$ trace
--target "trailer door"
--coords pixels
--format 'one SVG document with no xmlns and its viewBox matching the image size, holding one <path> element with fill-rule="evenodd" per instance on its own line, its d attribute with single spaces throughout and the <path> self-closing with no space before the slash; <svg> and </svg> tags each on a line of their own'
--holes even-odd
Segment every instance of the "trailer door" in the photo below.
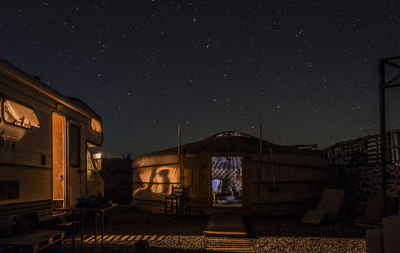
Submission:
<svg viewBox="0 0 400 253">
<path fill-rule="evenodd" d="M 52 159 L 52 180 L 53 184 L 52 188 L 53 194 L 52 193 L 53 201 L 53 207 L 56 208 L 63 207 L 65 204 L 65 185 L 66 155 L 66 118 L 54 112 L 52 115 L 52 152 L 53 150 Z"/>
</svg>

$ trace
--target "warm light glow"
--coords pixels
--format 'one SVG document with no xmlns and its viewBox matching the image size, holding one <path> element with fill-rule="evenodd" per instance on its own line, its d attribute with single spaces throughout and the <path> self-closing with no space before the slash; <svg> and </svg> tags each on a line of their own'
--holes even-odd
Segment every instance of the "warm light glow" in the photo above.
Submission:
<svg viewBox="0 0 400 253">
<path fill-rule="evenodd" d="M 101 159 L 102 155 L 99 151 L 99 153 L 91 154 L 89 150 L 87 150 L 87 166 L 88 172 L 91 171 L 92 171 L 96 172 L 101 170 L 102 168 L 102 161 Z"/>
<path fill-rule="evenodd" d="M 138 168 L 134 170 L 134 182 L 142 182 L 141 186 L 137 185 L 133 192 L 133 197 L 139 198 L 150 199 L 163 199 L 164 194 L 170 194 L 172 184 L 176 184 L 179 180 L 179 169 L 175 166 L 163 166 L 159 167 L 150 167 Z"/>
<path fill-rule="evenodd" d="M 98 133 L 102 133 L 102 125 L 100 121 L 94 118 L 91 118 L 91 129 L 96 132 Z"/>
<path fill-rule="evenodd" d="M 53 185 L 52 183 L 53 191 L 53 207 L 61 207 L 64 205 L 65 185 L 65 177 L 66 155 L 66 149 L 65 151 L 66 143 L 66 118 L 56 113 L 53 113 L 52 116 L 52 155 L 53 153 L 52 161 L 53 173 L 52 171 L 53 179 Z"/>
<path fill-rule="evenodd" d="M 8 123 L 30 129 L 33 127 L 39 128 L 40 124 L 36 114 L 31 108 L 25 106 L 10 100 L 6 100 L 3 104 L 3 106 L 4 120 Z"/>
<path fill-rule="evenodd" d="M 97 153 L 93 154 L 93 159 L 101 159 L 102 155 L 101 153 Z"/>
</svg>

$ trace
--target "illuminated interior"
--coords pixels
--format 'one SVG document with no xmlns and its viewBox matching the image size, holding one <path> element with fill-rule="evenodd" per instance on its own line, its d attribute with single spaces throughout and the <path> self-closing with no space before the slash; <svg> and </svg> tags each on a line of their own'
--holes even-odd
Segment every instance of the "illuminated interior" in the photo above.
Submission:
<svg viewBox="0 0 400 253">
<path fill-rule="evenodd" d="M 30 108 L 10 100 L 5 100 L 3 104 L 4 119 L 7 123 L 12 124 L 23 127 L 29 129 L 33 127 L 39 128 L 40 124 L 37 116 L 35 112 Z"/>
<path fill-rule="evenodd" d="M 211 170 L 212 178 L 211 176 L 212 194 L 212 206 L 241 206 L 243 189 L 242 186 L 242 157 L 211 157 Z"/>
<path fill-rule="evenodd" d="M 60 207 L 64 206 L 65 186 L 65 172 L 66 156 L 65 152 L 66 146 L 66 118 L 53 112 L 52 117 L 52 133 L 53 155 L 53 159 L 52 163 L 53 171 L 53 207 Z"/>
<path fill-rule="evenodd" d="M 88 144 L 87 151 L 87 167 L 88 171 L 93 171 L 97 172 L 101 170 L 102 168 L 101 153 L 94 153 L 93 148 L 92 150 L 93 145 Z"/>
<path fill-rule="evenodd" d="M 87 169 L 86 174 L 87 186 L 87 191 L 86 193 L 88 196 L 93 195 L 97 196 L 99 194 L 104 195 L 104 182 L 100 171 L 102 170 L 102 154 L 98 151 L 99 147 L 91 143 L 87 142 L 86 160 L 87 164 L 86 163 Z"/>
</svg>

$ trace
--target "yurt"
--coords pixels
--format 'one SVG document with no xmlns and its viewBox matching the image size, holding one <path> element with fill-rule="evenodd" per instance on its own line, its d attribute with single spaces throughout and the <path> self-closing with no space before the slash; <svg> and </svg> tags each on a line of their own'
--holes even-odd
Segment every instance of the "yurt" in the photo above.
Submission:
<svg viewBox="0 0 400 253">
<path fill-rule="evenodd" d="M 184 213 L 191 215 L 206 214 L 213 210 L 226 210 L 255 215 L 300 215 L 316 204 L 328 179 L 328 163 L 323 157 L 321 152 L 314 149 L 308 149 L 304 146 L 283 146 L 271 143 L 237 131 L 229 131 L 219 133 L 199 141 L 160 151 L 140 156 L 132 160 L 133 180 L 132 205 L 142 210 L 159 213 L 164 212 L 165 197 L 171 193 L 172 186 L 184 186 Z"/>
</svg>

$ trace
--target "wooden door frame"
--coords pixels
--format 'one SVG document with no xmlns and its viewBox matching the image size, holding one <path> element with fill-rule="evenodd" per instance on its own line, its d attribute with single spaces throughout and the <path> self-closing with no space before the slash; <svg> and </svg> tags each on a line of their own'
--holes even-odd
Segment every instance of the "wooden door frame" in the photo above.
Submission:
<svg viewBox="0 0 400 253">
<path fill-rule="evenodd" d="M 245 197 L 244 195 L 245 189 L 245 185 L 244 180 L 245 182 L 245 176 L 244 163 L 245 157 L 243 154 L 237 153 L 230 153 L 226 154 L 216 153 L 210 153 L 208 156 L 209 179 L 208 182 L 209 182 L 208 193 L 208 202 L 210 207 L 214 207 L 214 205 L 212 202 L 212 158 L 215 157 L 240 157 L 241 161 L 242 179 L 241 178 L 242 194 L 242 198 L 240 203 L 242 208 L 244 205 L 244 201 Z"/>
<path fill-rule="evenodd" d="M 67 117 L 61 113 L 54 110 L 51 114 L 51 120 L 52 124 L 51 127 L 52 159 L 51 185 L 52 185 L 51 190 L 51 194 L 52 204 L 54 208 L 54 185 L 53 183 L 54 177 L 54 130 L 53 120 L 54 115 L 56 115 L 63 119 L 63 134 L 64 142 L 63 147 L 64 151 L 63 158 L 63 188 L 62 186 L 63 194 L 62 205 L 65 206 L 66 202 L 66 198 L 67 176 L 67 144 L 67 139 L 68 137 L 67 132 L 68 128 L 67 121 Z"/>
</svg>

